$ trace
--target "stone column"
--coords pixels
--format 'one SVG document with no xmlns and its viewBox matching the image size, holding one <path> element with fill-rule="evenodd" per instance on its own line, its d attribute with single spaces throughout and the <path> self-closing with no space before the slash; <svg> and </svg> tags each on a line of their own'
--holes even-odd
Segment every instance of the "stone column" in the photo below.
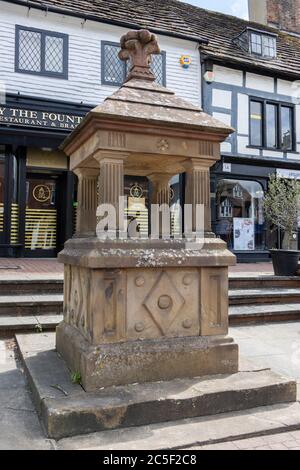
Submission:
<svg viewBox="0 0 300 470">
<path fill-rule="evenodd" d="M 100 169 L 99 184 L 99 204 L 109 204 L 115 207 L 117 219 L 117 231 L 118 233 L 123 230 L 122 221 L 123 213 L 123 209 L 120 205 L 120 197 L 124 197 L 124 162 L 129 155 L 128 153 L 122 152 L 116 152 L 102 151 L 93 157 L 99 162 Z"/>
<path fill-rule="evenodd" d="M 169 205 L 170 201 L 170 185 L 169 183 L 172 177 L 172 175 L 161 173 L 154 173 L 148 177 L 152 184 L 151 204 L 165 204 Z"/>
<path fill-rule="evenodd" d="M 74 171 L 78 178 L 78 202 L 76 226 L 76 236 L 91 236 L 95 235 L 96 225 L 96 213 L 98 202 L 98 191 L 97 184 L 98 186 L 99 169 L 79 168 Z"/>
<path fill-rule="evenodd" d="M 171 234 L 170 212 L 169 208 L 170 200 L 170 185 L 169 183 L 173 175 L 162 173 L 154 173 L 148 176 L 148 177 L 152 184 L 151 200 L 151 219 L 152 225 L 151 229 L 152 237 L 157 230 L 159 238 L 169 238 Z M 152 205 L 157 205 L 162 206 L 159 212 L 158 220 L 157 221 L 159 225 L 158 227 L 153 227 L 155 218 L 154 213 L 154 209 Z"/>
<path fill-rule="evenodd" d="M 211 233 L 211 218 L 210 195 L 210 167 L 211 163 L 210 161 L 206 164 L 205 160 L 191 159 L 185 164 L 186 170 L 186 177 L 185 204 L 192 204 L 192 220 L 189 225 L 192 229 L 193 233 L 197 233 L 196 218 L 196 205 L 199 204 L 204 206 L 204 230 L 205 234 Z"/>
</svg>

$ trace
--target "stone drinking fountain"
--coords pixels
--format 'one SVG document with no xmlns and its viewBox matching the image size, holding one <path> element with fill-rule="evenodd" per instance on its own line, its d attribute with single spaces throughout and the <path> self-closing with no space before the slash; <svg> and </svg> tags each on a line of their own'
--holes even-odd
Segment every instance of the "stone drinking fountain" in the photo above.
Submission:
<svg viewBox="0 0 300 470">
<path fill-rule="evenodd" d="M 220 144 L 233 130 L 156 83 L 150 68 L 151 55 L 160 52 L 155 35 L 142 30 L 128 32 L 121 40 L 120 59 L 130 60 L 131 68 L 126 83 L 103 103 L 91 111 L 63 145 L 63 149 L 70 158 L 71 169 L 78 175 L 78 208 L 76 233 L 59 255 L 59 261 L 65 264 L 64 293 L 64 321 L 57 327 L 57 332 L 17 336 L 18 345 L 38 413 L 49 437 L 56 439 L 73 435 L 250 409 L 259 406 L 296 401 L 296 383 L 265 369 L 259 370 L 252 365 L 239 366 L 238 346 L 228 335 L 228 266 L 235 264 L 235 257 L 227 248 L 226 244 L 211 232 L 210 209 L 210 167 L 220 159 Z M 168 238 L 162 229 L 162 220 L 155 238 L 126 239 L 123 219 L 124 175 L 146 176 L 152 184 L 151 203 L 170 205 L 170 178 L 185 172 L 185 203 L 189 205 L 189 227 L 182 238 Z M 102 206 L 121 214 L 113 230 L 105 231 Z M 121 434 L 112 438 L 108 432 L 100 437 L 101 446 L 116 446 Z M 147 432 L 139 431 L 140 446 L 146 449 L 151 433 L 147 427 Z M 204 229 L 200 241 L 197 218 L 199 206 L 204 217 Z M 128 448 L 128 429 L 122 446 Z"/>
<path fill-rule="evenodd" d="M 75 237 L 67 242 L 58 259 L 65 264 L 64 322 L 57 328 L 57 349 L 72 371 L 79 371 L 84 389 L 90 391 L 102 387 L 197 376 L 234 373 L 238 371 L 238 347 L 228 336 L 228 266 L 235 263 L 235 256 L 228 251 L 226 244 L 211 233 L 210 211 L 210 167 L 220 159 L 220 144 L 233 130 L 201 111 L 199 107 L 190 104 L 156 83 L 150 67 L 151 55 L 161 52 L 155 35 L 143 30 L 130 32 L 121 38 L 120 59 L 131 61 L 132 67 L 126 82 L 120 89 L 91 112 L 64 144 L 64 150 L 70 157 L 71 169 L 78 175 L 79 183 L 77 232 Z M 96 235 L 96 211 L 99 204 L 111 204 L 120 212 L 120 197 L 124 195 L 124 175 L 147 176 L 152 184 L 151 204 L 169 204 L 170 192 L 169 181 L 175 174 L 186 173 L 185 204 L 192 204 L 191 218 L 192 232 L 196 233 L 196 205 L 204 206 L 204 234 L 203 247 L 199 249 L 185 240 L 148 240 L 110 239 Z"/>
</svg>

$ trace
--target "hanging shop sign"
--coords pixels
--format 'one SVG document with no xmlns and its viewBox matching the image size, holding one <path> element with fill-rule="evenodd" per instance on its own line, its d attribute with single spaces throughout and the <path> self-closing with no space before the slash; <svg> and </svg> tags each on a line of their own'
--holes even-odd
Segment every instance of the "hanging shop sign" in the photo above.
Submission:
<svg viewBox="0 0 300 470">
<path fill-rule="evenodd" d="M 60 130 L 73 130 L 79 125 L 83 118 L 82 116 L 53 112 L 10 107 L 0 105 L 0 125 L 2 124 L 16 126 L 34 127 L 45 128 L 50 128 Z"/>
</svg>

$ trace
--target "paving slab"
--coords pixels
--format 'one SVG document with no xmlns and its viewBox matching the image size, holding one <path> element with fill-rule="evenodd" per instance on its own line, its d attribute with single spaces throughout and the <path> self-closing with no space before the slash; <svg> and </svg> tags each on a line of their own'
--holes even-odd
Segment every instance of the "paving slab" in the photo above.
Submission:
<svg viewBox="0 0 300 470">
<path fill-rule="evenodd" d="M 37 303 L 49 305 L 54 304 L 61 304 L 63 301 L 63 294 L 52 294 L 30 295 L 32 294 L 24 295 L 0 295 L 0 306 L 9 305 L 33 305 Z"/>
<path fill-rule="evenodd" d="M 0 331 L 16 331 L 14 330 L 23 331 L 28 330 L 33 331 L 41 329 L 44 330 L 55 330 L 55 327 L 63 320 L 63 316 L 55 314 L 53 315 L 38 315 L 34 316 L 30 315 L 20 316 L 18 315 L 0 316 Z"/>
<path fill-rule="evenodd" d="M 54 350 L 55 335 L 50 333 L 42 335 L 17 335 L 16 338 L 36 406 L 49 436 L 56 439 L 68 436 L 110 429 L 144 425 L 164 421 L 170 421 L 252 408 L 264 405 L 296 401 L 296 385 L 295 381 L 278 375 L 269 370 L 255 371 L 253 367 L 247 371 L 231 375 L 178 380 L 107 388 L 93 393 L 87 393 L 80 387 L 71 383 L 70 374 L 64 362 Z"/>
<path fill-rule="evenodd" d="M 189 419 L 171 423 L 159 424 L 154 425 L 95 433 L 88 436 L 83 435 L 60 440 L 57 444 L 59 450 L 136 450 L 140 449 L 147 450 L 156 450 L 186 448 L 229 442 L 246 438 L 261 436 L 300 429 L 300 403 L 272 406 L 259 408 L 251 412 L 247 411 L 221 414 L 217 416 Z"/>
</svg>

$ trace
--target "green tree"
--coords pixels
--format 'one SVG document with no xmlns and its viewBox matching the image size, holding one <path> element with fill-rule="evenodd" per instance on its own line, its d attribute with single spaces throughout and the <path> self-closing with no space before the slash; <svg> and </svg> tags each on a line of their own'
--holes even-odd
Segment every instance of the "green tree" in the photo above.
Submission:
<svg viewBox="0 0 300 470">
<path fill-rule="evenodd" d="M 292 237 L 293 232 L 297 231 L 299 211 L 300 207 L 299 201 L 300 197 L 300 183 L 295 179 L 287 179 L 272 175 L 270 178 L 268 190 L 264 199 L 264 210 L 267 221 L 284 231 L 284 237 L 282 245 L 282 249 L 290 249 L 291 245 Z"/>
</svg>

